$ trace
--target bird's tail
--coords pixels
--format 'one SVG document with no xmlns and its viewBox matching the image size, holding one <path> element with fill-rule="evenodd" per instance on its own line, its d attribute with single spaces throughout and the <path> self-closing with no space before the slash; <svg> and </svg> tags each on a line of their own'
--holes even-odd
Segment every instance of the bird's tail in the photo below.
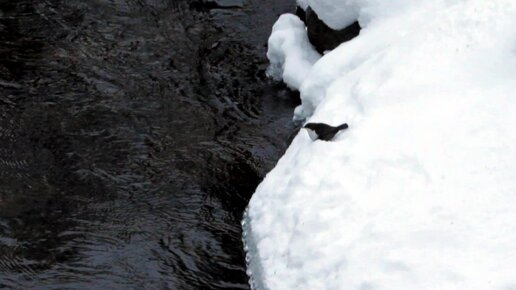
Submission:
<svg viewBox="0 0 516 290">
<path fill-rule="evenodd" d="M 339 130 L 343 130 L 348 128 L 349 127 L 347 123 L 345 123 L 337 127 Z"/>
</svg>

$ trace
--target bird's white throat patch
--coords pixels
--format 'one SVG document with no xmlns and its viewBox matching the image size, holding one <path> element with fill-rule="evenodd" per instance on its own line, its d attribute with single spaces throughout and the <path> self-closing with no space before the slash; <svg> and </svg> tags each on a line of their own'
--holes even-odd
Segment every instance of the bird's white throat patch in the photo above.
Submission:
<svg viewBox="0 0 516 290">
<path fill-rule="evenodd" d="M 314 130 L 308 128 L 304 128 L 307 130 L 308 134 L 312 141 L 314 141 L 318 139 L 318 135 L 317 134 Z"/>
</svg>

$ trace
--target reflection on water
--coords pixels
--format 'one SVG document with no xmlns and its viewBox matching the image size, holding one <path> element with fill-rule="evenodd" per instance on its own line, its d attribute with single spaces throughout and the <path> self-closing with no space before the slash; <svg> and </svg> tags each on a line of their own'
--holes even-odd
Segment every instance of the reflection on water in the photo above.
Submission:
<svg viewBox="0 0 516 290">
<path fill-rule="evenodd" d="M 0 288 L 32 289 L 248 289 L 241 246 L 240 218 L 254 188 L 283 152 L 286 142 L 295 129 L 290 121 L 295 97 L 284 87 L 266 82 L 263 72 L 267 64 L 264 56 L 266 39 L 276 15 L 292 9 L 293 1 L 275 0 L 222 1 L 150 0 L 0 0 Z"/>
</svg>

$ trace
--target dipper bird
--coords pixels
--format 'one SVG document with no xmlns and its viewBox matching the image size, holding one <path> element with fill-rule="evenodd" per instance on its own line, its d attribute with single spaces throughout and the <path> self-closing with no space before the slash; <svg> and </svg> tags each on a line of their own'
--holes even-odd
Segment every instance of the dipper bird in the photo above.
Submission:
<svg viewBox="0 0 516 290">
<path fill-rule="evenodd" d="M 348 128 L 348 124 L 346 123 L 343 124 L 339 126 L 335 127 L 322 123 L 309 123 L 304 126 L 304 127 L 307 131 L 310 137 L 313 141 L 320 139 L 320 140 L 329 141 L 333 139 L 336 134 L 340 131 Z"/>
</svg>

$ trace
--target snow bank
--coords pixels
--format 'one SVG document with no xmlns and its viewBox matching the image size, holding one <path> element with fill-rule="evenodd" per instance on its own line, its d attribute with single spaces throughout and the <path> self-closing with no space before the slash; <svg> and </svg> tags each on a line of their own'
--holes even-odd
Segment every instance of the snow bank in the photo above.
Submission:
<svg viewBox="0 0 516 290">
<path fill-rule="evenodd" d="M 267 56 L 270 61 L 270 65 L 268 69 L 267 74 L 274 79 L 278 80 L 282 80 L 291 88 L 298 90 L 304 80 L 310 71 L 311 67 L 321 57 L 309 42 L 304 23 L 296 15 L 287 14 L 283 14 L 274 25 L 268 43 L 268 48 Z"/>
<path fill-rule="evenodd" d="M 297 5 L 303 9 L 304 10 L 306 10 L 307 9 L 309 5 L 308 0 L 297 0 Z"/>
<path fill-rule="evenodd" d="M 366 26 L 373 18 L 378 19 L 393 16 L 398 16 L 405 11 L 422 4 L 421 2 L 437 2 L 435 1 L 393 0 L 387 1 L 385 0 L 297 0 L 297 5 L 306 10 L 309 5 L 318 15 L 319 18 L 325 22 L 328 26 L 336 30 L 344 28 L 358 19 L 362 27 Z"/>
<path fill-rule="evenodd" d="M 291 21 L 282 30 L 283 38 L 273 31 L 269 56 L 272 64 L 288 84 L 300 90 L 303 104 L 296 112 L 299 118 L 336 125 L 346 121 L 351 127 L 332 142 L 312 141 L 302 129 L 285 154 L 256 190 L 245 217 L 245 239 L 249 252 L 249 271 L 259 289 L 362 289 L 451 289 L 516 289 L 516 131 L 513 127 L 516 123 L 516 0 L 381 1 L 307 0 L 339 8 L 341 4 L 355 5 L 363 28 L 359 36 L 313 62 L 306 61 L 310 48 L 295 16 L 282 16 L 279 21 Z M 276 43 L 289 38 L 291 49 L 277 49 Z M 297 69 L 288 70 L 289 65 L 298 65 Z"/>
</svg>

